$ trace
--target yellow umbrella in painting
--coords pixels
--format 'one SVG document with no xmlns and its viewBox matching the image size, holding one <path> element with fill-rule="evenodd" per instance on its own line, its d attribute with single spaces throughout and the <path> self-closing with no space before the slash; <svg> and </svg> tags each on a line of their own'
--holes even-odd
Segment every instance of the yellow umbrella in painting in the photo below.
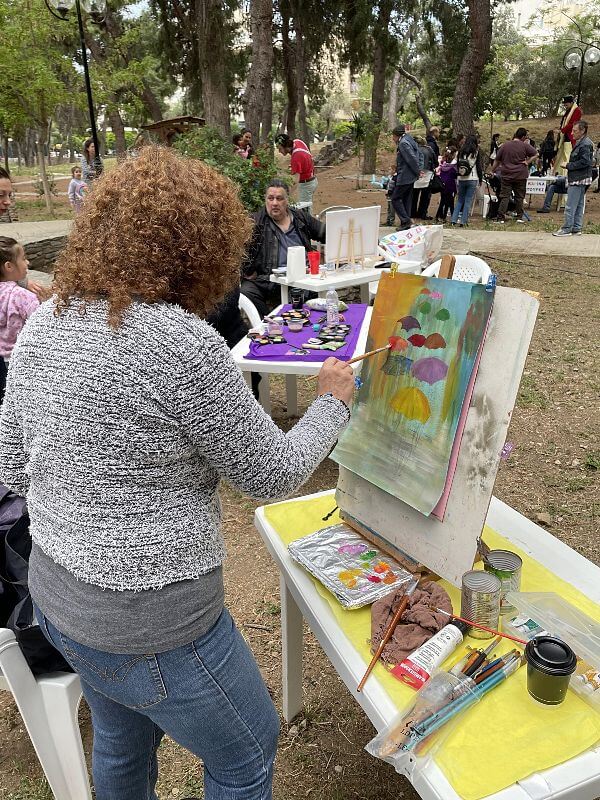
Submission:
<svg viewBox="0 0 600 800">
<path fill-rule="evenodd" d="M 405 387 L 399 389 L 393 396 L 390 402 L 390 405 L 394 411 L 401 414 L 410 420 L 416 420 L 422 423 L 426 423 L 431 414 L 431 411 L 428 399 L 420 389 L 413 387 Z"/>
</svg>

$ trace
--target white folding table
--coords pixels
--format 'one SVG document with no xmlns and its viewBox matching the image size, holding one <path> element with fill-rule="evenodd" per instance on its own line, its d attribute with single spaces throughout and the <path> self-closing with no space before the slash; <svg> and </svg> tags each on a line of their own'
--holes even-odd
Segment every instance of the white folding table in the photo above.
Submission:
<svg viewBox="0 0 600 800">
<path fill-rule="evenodd" d="M 356 687 L 365 670 L 365 662 L 341 629 L 328 603 L 318 592 L 311 577 L 291 559 L 286 546 L 266 518 L 264 506 L 255 511 L 255 524 L 280 571 L 281 611 L 283 670 L 283 713 L 288 722 L 302 710 L 302 622 L 306 621 L 339 675 L 378 731 L 382 731 L 395 717 L 397 709 L 375 675 L 371 675 L 361 693 L 356 693 Z M 600 569 L 540 527 L 494 497 L 491 502 L 487 520 L 488 525 L 557 575 L 600 603 Z M 488 796 L 487 800 L 590 800 L 600 797 L 600 744 L 579 756 L 552 768 L 530 776 L 497 793 Z M 404 773 L 424 800 L 461 800 L 435 762 L 430 759 L 422 769 L 411 762 Z M 334 491 L 312 495 L 302 499 L 330 494 L 335 506 Z"/>
<path fill-rule="evenodd" d="M 360 286 L 361 298 L 362 303 L 369 304 L 369 283 L 378 282 L 382 273 L 382 269 L 366 268 L 356 268 L 356 270 L 348 269 L 338 269 L 322 278 L 318 276 L 307 275 L 299 279 L 289 280 L 286 276 L 270 275 L 271 282 L 279 284 L 281 288 L 281 304 L 288 304 L 288 291 L 290 286 L 317 293 L 319 297 L 324 297 L 330 288 L 338 289 L 354 286 Z"/>
<path fill-rule="evenodd" d="M 315 375 L 321 370 L 322 362 L 311 362 L 292 359 L 278 360 L 262 360 L 245 358 L 249 351 L 251 342 L 248 337 L 244 337 L 230 350 L 234 360 L 243 373 L 249 385 L 252 372 L 260 373 L 263 377 L 259 386 L 259 399 L 266 411 L 270 414 L 269 381 L 269 374 L 285 374 L 286 387 L 287 411 L 288 416 L 296 416 L 298 412 L 297 395 L 297 375 Z M 372 310 L 372 308 L 367 308 L 360 330 L 353 356 L 364 354 Z M 271 316 L 276 316 L 281 306 L 271 312 Z M 360 369 L 361 361 L 352 367 L 356 371 Z M 335 351 L 330 354 L 335 357 Z"/>
</svg>

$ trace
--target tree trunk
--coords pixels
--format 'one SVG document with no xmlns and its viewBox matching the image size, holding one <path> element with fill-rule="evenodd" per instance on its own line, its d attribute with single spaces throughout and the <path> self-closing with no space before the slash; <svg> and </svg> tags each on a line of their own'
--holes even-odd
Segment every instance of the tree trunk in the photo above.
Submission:
<svg viewBox="0 0 600 800">
<path fill-rule="evenodd" d="M 20 170 L 21 167 L 22 158 L 21 151 L 21 145 L 20 143 L 17 139 L 15 142 L 17 158 L 17 165 Z"/>
<path fill-rule="evenodd" d="M 372 65 L 373 81 L 371 100 L 371 114 L 372 120 L 371 129 L 367 135 L 364 146 L 364 162 L 363 169 L 364 173 L 374 173 L 376 169 L 376 159 L 380 125 L 383 118 L 383 113 L 387 59 L 390 45 L 390 41 L 388 31 L 393 4 L 392 0 L 382 0 L 379 5 L 379 9 L 374 38 L 375 40 Z"/>
<path fill-rule="evenodd" d="M 301 137 L 310 149 L 310 133 L 308 128 L 305 98 L 306 68 L 306 56 L 305 39 L 302 24 L 301 12 L 298 3 L 294 15 L 294 28 L 296 36 L 296 53 L 297 102 L 298 114 L 298 120 Z"/>
<path fill-rule="evenodd" d="M 475 97 L 485 65 L 489 57 L 492 32 L 492 23 L 490 9 L 490 0 L 468 0 L 470 36 L 468 45 L 460 67 L 453 99 L 452 116 L 452 126 L 454 136 L 471 133 L 474 129 L 473 119 Z"/>
<path fill-rule="evenodd" d="M 7 172 L 10 172 L 9 165 L 9 154 L 8 150 L 9 144 L 8 140 L 9 138 L 8 134 L 8 130 L 2 126 L 2 143 L 4 159 L 5 168 Z"/>
<path fill-rule="evenodd" d="M 423 87 L 421 83 L 415 76 L 410 73 L 401 65 L 399 65 L 398 69 L 401 75 L 411 82 L 415 87 L 416 90 L 415 95 L 415 99 L 417 110 L 422 119 L 428 133 L 432 126 L 431 121 L 426 111 L 423 101 Z"/>
<path fill-rule="evenodd" d="M 115 137 L 115 146 L 117 158 L 120 161 L 126 157 L 127 151 L 127 147 L 125 135 L 125 127 L 118 108 L 113 105 L 107 112 L 110 122 L 112 131 Z M 116 102 L 116 97 L 112 99 Z"/>
<path fill-rule="evenodd" d="M 290 29 L 290 19 L 287 5 L 281 4 L 282 28 L 282 58 L 284 70 L 287 98 L 287 106 L 285 124 L 286 131 L 290 137 L 295 138 L 296 134 L 297 92 L 297 88 L 295 66 L 295 48 L 290 41 L 289 37 Z"/>
<path fill-rule="evenodd" d="M 265 93 L 271 84 L 272 78 L 273 49 L 272 34 L 273 0 L 250 0 L 249 6 L 251 30 L 251 64 L 249 69 L 243 103 L 245 123 L 252 133 L 254 139 L 257 143 L 260 138 L 260 126 L 265 104 Z"/>
<path fill-rule="evenodd" d="M 198 59 L 202 76 L 202 93 L 204 112 L 207 124 L 214 127 L 228 140 L 231 135 L 230 118 L 226 72 L 226 54 L 225 31 L 223 4 L 215 0 L 196 0 L 195 6 L 197 30 Z"/>
<path fill-rule="evenodd" d="M 260 143 L 265 144 L 271 142 L 270 136 L 272 131 L 273 107 L 272 76 L 270 75 L 264 88 L 264 103 L 261 124 Z"/>
<path fill-rule="evenodd" d="M 400 80 L 400 72 L 396 69 L 393 74 L 389 92 L 387 114 L 387 126 L 390 131 L 396 126 L 398 103 L 398 92 Z"/>
<path fill-rule="evenodd" d="M 143 79 L 142 83 L 143 89 L 140 96 L 152 121 L 157 122 L 162 119 L 162 111 L 159 102 L 147 81 Z"/>
<path fill-rule="evenodd" d="M 45 201 L 47 210 L 51 216 L 54 216 L 53 200 L 47 175 L 46 169 L 44 148 L 49 126 L 47 128 L 39 131 L 36 140 L 36 151 L 38 167 L 40 171 L 40 177 L 43 188 Z"/>
</svg>

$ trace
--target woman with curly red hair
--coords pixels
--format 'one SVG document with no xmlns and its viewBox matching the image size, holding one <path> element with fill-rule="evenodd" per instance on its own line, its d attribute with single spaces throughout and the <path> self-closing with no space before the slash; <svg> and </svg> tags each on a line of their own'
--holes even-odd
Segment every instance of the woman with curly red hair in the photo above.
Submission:
<svg viewBox="0 0 600 800">
<path fill-rule="evenodd" d="M 33 540 L 28 581 L 42 630 L 79 674 L 94 726 L 93 769 L 96 800 L 145 800 L 156 797 L 157 749 L 164 732 L 204 761 L 204 795 L 207 800 L 266 800 L 271 797 L 272 770 L 279 727 L 278 717 L 253 658 L 224 605 L 222 563 L 225 555 L 218 490 L 220 477 L 255 497 L 277 498 L 296 490 L 325 456 L 348 421 L 353 382 L 351 367 L 334 359 L 325 362 L 319 378 L 319 395 L 293 429 L 285 435 L 255 402 L 223 340 L 203 318 L 239 283 L 239 267 L 251 226 L 232 183 L 201 162 L 183 159 L 171 150 L 147 146 L 133 159 L 101 177 L 85 203 L 57 265 L 54 298 L 40 306 L 23 329 L 12 355 L 0 425 L 0 480 L 27 499 Z"/>
</svg>

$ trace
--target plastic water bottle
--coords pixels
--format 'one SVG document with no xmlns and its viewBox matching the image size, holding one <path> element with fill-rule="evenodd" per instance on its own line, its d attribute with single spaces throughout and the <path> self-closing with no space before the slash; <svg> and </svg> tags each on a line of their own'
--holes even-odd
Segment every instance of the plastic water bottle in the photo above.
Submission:
<svg viewBox="0 0 600 800">
<path fill-rule="evenodd" d="M 326 295 L 326 315 L 327 325 L 339 325 L 339 300 L 338 295 L 334 288 L 330 288 Z"/>
</svg>

